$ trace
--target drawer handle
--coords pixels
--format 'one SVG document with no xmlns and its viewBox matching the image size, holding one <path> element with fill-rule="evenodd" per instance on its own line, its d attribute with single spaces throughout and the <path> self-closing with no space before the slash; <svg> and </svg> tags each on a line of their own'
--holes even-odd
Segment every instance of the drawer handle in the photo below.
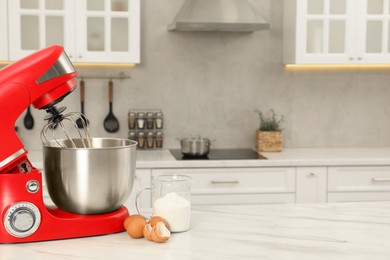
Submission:
<svg viewBox="0 0 390 260">
<path fill-rule="evenodd" d="M 372 178 L 372 182 L 390 182 L 390 178 Z"/>
<path fill-rule="evenodd" d="M 211 184 L 239 184 L 239 180 L 224 180 L 226 181 L 222 180 L 211 180 L 211 182 L 210 180 Z"/>
</svg>

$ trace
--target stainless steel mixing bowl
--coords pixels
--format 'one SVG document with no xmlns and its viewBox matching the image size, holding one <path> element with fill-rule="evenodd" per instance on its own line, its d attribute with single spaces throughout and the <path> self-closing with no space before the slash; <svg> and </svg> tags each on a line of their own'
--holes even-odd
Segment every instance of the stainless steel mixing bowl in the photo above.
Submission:
<svg viewBox="0 0 390 260">
<path fill-rule="evenodd" d="M 134 180 L 136 160 L 136 142 L 127 139 L 105 138 L 92 138 L 90 148 L 82 148 L 83 145 L 80 139 L 73 139 L 81 148 L 70 148 L 54 147 L 58 144 L 54 141 L 48 145 L 43 145 L 44 172 L 49 193 L 52 200 L 57 207 L 65 211 L 80 214 L 100 214 L 112 212 L 120 208 L 128 198 L 131 192 Z M 58 140 L 61 142 L 69 142 L 69 140 Z"/>
</svg>

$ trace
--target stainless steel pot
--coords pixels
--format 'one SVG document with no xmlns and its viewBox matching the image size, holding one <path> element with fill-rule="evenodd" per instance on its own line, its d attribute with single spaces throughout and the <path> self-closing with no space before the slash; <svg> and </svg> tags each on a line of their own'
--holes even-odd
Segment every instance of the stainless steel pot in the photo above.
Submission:
<svg viewBox="0 0 390 260">
<path fill-rule="evenodd" d="M 189 138 L 182 138 L 180 141 L 182 154 L 186 156 L 197 157 L 207 156 L 210 150 L 211 141 L 207 138 L 198 137 L 194 138 L 195 137 L 191 137 Z"/>
<path fill-rule="evenodd" d="M 130 195 L 133 185 L 135 172 L 136 158 L 136 142 L 127 139 L 105 138 L 92 138 L 90 148 L 70 148 L 54 147 L 55 143 L 43 146 L 44 172 L 50 196 L 56 206 L 65 211 L 81 214 L 101 214 L 115 211 L 120 208 Z M 80 139 L 74 139 L 75 143 L 81 143 Z M 69 140 L 60 140 L 60 142 L 69 142 Z"/>
</svg>

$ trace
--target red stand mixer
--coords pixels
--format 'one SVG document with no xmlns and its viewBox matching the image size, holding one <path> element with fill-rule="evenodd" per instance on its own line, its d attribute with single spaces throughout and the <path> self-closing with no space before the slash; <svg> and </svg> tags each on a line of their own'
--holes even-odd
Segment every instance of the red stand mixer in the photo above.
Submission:
<svg viewBox="0 0 390 260">
<path fill-rule="evenodd" d="M 123 221 L 128 215 L 127 209 L 123 206 L 114 212 L 102 214 L 90 215 L 77 214 L 64 211 L 56 207 L 46 206 L 43 201 L 42 190 L 42 174 L 30 162 L 27 156 L 27 152 L 16 134 L 14 127 L 16 121 L 31 103 L 36 108 L 45 110 L 51 115 L 49 120 L 61 122 L 62 118 L 62 111 L 56 109 L 56 105 L 77 87 L 75 78 L 77 73 L 61 46 L 52 46 L 37 52 L 0 70 L 0 182 L 0 243 L 16 243 L 49 240 L 90 236 L 119 232 L 124 230 Z"/>
</svg>

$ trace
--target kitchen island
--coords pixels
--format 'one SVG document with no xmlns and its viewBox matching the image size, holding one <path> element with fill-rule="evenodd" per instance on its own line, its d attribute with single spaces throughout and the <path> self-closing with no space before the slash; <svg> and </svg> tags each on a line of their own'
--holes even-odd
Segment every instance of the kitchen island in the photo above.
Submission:
<svg viewBox="0 0 390 260">
<path fill-rule="evenodd" d="M 361 203 L 296 204 L 278 205 L 207 206 L 193 206 L 191 230 L 183 233 L 174 233 L 166 243 L 159 244 L 143 239 L 132 239 L 125 232 L 114 234 L 94 237 L 20 244 L 0 244 L 0 260 L 21 259 L 59 260 L 66 259 L 218 259 L 287 259 L 291 260 L 320 259 L 376 259 L 390 259 L 390 202 L 366 202 Z"/>
</svg>

